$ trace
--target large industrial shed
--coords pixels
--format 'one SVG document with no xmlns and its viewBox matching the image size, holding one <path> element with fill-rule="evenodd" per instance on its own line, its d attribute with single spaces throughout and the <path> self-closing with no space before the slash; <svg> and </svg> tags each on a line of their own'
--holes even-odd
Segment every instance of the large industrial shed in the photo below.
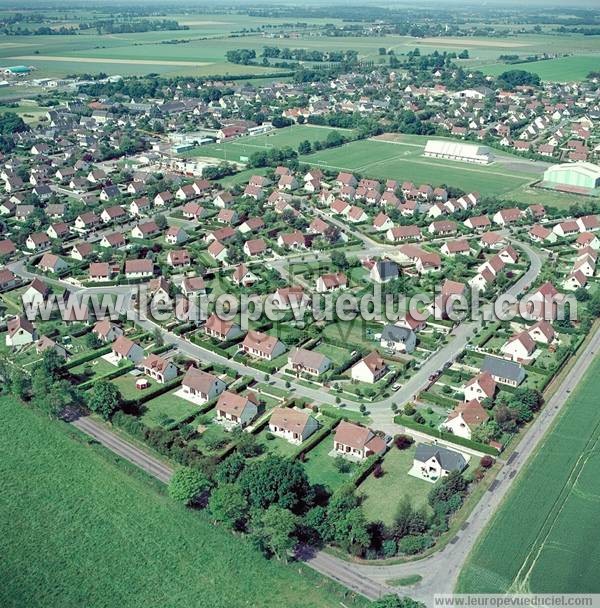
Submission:
<svg viewBox="0 0 600 608">
<path fill-rule="evenodd" d="M 480 164 L 490 164 L 494 159 L 493 154 L 489 148 L 485 146 L 442 140 L 429 140 L 426 145 L 424 151 L 424 156 Z"/>
<path fill-rule="evenodd" d="M 557 189 L 577 191 L 590 191 L 600 187 L 600 167 L 594 164 L 587 162 L 578 162 L 553 165 L 544 172 L 543 185 L 557 188 Z"/>
</svg>

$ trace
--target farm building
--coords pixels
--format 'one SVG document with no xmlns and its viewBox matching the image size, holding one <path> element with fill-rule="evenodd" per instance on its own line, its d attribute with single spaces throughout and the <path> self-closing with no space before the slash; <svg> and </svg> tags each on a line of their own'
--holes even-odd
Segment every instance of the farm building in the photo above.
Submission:
<svg viewBox="0 0 600 608">
<path fill-rule="evenodd" d="M 560 190 L 588 192 L 600 187 L 600 167 L 594 164 L 587 162 L 577 162 L 575 163 L 558 164 L 550 167 L 544 172 L 543 181 L 543 185 L 553 187 Z"/>
<path fill-rule="evenodd" d="M 478 164 L 488 164 L 493 162 L 494 158 L 491 151 L 488 147 L 474 144 L 469 144 L 458 142 L 442 140 L 428 140 L 424 150 L 424 156 L 435 158 L 439 158 Z"/>
</svg>

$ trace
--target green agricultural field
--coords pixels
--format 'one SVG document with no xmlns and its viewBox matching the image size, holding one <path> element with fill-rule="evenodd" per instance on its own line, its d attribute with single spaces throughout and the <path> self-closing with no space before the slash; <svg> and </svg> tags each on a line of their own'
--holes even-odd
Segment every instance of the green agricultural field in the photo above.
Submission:
<svg viewBox="0 0 600 608">
<path fill-rule="evenodd" d="M 175 503 L 126 463 L 116 464 L 103 448 L 69 436 L 59 423 L 53 423 L 7 398 L 0 399 L 0 474 L 3 481 L 3 499 L 0 503 L 0 574 L 3 582 L 0 591 L 0 604 L 5 608 L 63 608 L 79 606 L 117 606 L 124 608 L 147 606 L 234 608 L 257 606 L 264 608 L 333 608 L 340 605 L 366 607 L 368 602 L 360 598 L 355 600 L 334 583 L 297 564 L 285 565 L 277 561 L 267 561 L 242 538 L 214 526 L 203 513 L 190 511 Z"/>
<path fill-rule="evenodd" d="M 600 372 L 600 356 L 596 358 L 580 386 L 574 391 L 560 416 L 539 450 L 517 479 L 516 483 L 473 551 L 459 578 L 458 591 L 468 593 L 502 593 L 506 592 L 557 593 L 600 593 L 600 531 L 597 525 L 598 502 L 600 498 L 600 479 L 598 472 L 600 465 L 600 413 L 597 396 L 597 379 Z"/>
<path fill-rule="evenodd" d="M 505 194 L 536 178 L 534 171 L 529 174 L 518 172 L 505 164 L 495 163 L 488 166 L 478 166 L 465 163 L 426 158 L 421 155 L 424 143 L 415 143 L 404 139 L 400 141 L 387 141 L 372 139 L 352 142 L 341 147 L 325 150 L 301 157 L 303 162 L 335 171 L 343 170 L 355 172 L 374 178 L 383 179 L 409 180 L 417 184 L 428 183 L 434 186 L 445 184 L 461 188 L 466 191 L 482 191 L 492 195 Z"/>
<path fill-rule="evenodd" d="M 481 69 L 484 73 L 496 76 L 506 71 L 513 70 L 525 70 L 539 75 L 542 80 L 547 81 L 563 82 L 578 81 L 585 79 L 590 72 L 597 70 L 600 63 L 600 55 L 572 55 L 574 56 L 563 57 L 555 59 L 523 63 L 511 65 L 509 64 L 495 64 L 487 66 L 481 66 Z"/>
<path fill-rule="evenodd" d="M 295 150 L 300 142 L 307 140 L 312 142 L 325 140 L 329 132 L 337 131 L 343 134 L 352 134 L 349 130 L 326 127 L 305 125 L 293 125 L 293 126 L 276 130 L 268 134 L 241 138 L 228 142 L 211 144 L 200 146 L 183 154 L 186 157 L 206 157 L 237 162 L 242 162 L 256 152 L 276 148 L 291 147 Z"/>
</svg>

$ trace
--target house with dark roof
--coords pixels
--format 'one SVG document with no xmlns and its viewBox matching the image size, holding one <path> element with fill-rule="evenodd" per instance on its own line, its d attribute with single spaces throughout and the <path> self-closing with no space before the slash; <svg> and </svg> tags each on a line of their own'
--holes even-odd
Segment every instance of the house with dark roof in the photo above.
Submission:
<svg viewBox="0 0 600 608">
<path fill-rule="evenodd" d="M 407 327 L 395 325 L 386 325 L 381 332 L 380 344 L 382 348 L 392 350 L 396 352 L 407 353 L 413 352 L 416 346 L 416 337 L 414 332 Z"/>
<path fill-rule="evenodd" d="M 520 363 L 501 358 L 495 357 L 487 355 L 484 360 L 481 369 L 484 372 L 488 372 L 496 382 L 514 387 L 519 386 L 524 379 L 526 375 L 525 371 Z"/>
<path fill-rule="evenodd" d="M 439 479 L 447 476 L 452 472 L 464 470 L 468 463 L 466 457 L 461 453 L 438 445 L 418 444 L 416 448 L 412 467 L 409 474 L 433 483 Z"/>
</svg>

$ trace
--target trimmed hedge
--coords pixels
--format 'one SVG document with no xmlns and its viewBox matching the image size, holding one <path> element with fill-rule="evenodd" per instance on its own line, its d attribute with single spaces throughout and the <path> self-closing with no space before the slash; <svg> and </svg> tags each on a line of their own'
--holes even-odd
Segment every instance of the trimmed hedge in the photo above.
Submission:
<svg viewBox="0 0 600 608">
<path fill-rule="evenodd" d="M 447 397 L 431 393 L 428 391 L 424 391 L 419 394 L 419 398 L 424 401 L 437 405 L 445 407 L 455 407 L 458 401 L 459 400 L 453 400 Z"/>
<path fill-rule="evenodd" d="M 411 418 L 401 415 L 397 415 L 393 418 L 395 423 L 404 426 L 431 436 L 434 438 L 443 439 L 454 444 L 466 447 L 492 455 L 497 455 L 498 451 L 493 447 L 470 440 L 459 437 L 453 434 L 435 429 L 428 426 L 417 423 Z"/>
</svg>

